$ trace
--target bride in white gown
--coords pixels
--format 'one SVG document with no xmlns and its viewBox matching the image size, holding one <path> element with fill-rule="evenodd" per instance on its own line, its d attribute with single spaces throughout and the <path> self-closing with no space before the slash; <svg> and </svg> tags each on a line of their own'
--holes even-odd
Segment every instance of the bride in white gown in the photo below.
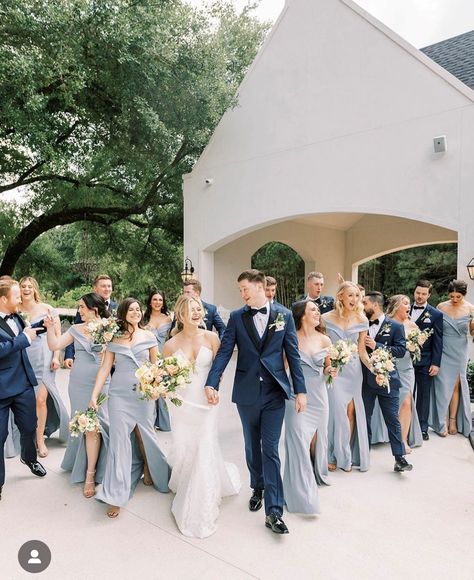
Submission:
<svg viewBox="0 0 474 580">
<path fill-rule="evenodd" d="M 217 420 L 218 407 L 208 404 L 204 389 L 208 373 L 219 346 L 219 340 L 216 334 L 201 328 L 204 310 L 200 299 L 184 296 L 178 299 L 175 308 L 175 314 L 177 322 L 177 332 L 173 338 L 165 343 L 163 350 L 165 357 L 177 353 L 194 364 L 191 383 L 187 384 L 180 392 L 183 399 L 183 406 L 175 407 L 172 403 L 168 404 L 171 419 L 173 442 L 172 449 L 167 459 L 172 468 L 169 488 L 176 494 L 171 507 L 178 527 L 183 535 L 191 537 L 204 538 L 216 532 L 221 497 L 237 494 L 240 489 L 240 477 L 235 464 L 224 463 L 218 441 Z"/>
</svg>

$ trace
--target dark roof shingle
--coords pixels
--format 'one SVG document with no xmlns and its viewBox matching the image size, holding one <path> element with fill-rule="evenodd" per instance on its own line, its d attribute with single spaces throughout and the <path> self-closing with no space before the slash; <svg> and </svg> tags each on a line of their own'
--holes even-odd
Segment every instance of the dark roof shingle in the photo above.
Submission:
<svg viewBox="0 0 474 580">
<path fill-rule="evenodd" d="M 434 61 L 456 77 L 469 87 L 474 90 L 474 30 L 446 40 L 445 40 L 421 49 L 420 50 Z"/>
</svg>

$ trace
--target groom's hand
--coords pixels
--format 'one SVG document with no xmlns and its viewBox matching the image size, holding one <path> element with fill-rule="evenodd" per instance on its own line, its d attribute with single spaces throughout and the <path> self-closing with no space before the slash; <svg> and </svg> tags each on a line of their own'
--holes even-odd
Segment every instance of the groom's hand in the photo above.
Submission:
<svg viewBox="0 0 474 580">
<path fill-rule="evenodd" d="M 306 394 L 302 393 L 296 395 L 295 402 L 295 409 L 297 413 L 300 413 L 305 411 L 307 405 L 307 401 Z"/>
<path fill-rule="evenodd" d="M 205 392 L 208 402 L 208 404 L 213 405 L 217 405 L 219 401 L 219 393 L 212 387 L 206 386 L 205 388 Z"/>
</svg>

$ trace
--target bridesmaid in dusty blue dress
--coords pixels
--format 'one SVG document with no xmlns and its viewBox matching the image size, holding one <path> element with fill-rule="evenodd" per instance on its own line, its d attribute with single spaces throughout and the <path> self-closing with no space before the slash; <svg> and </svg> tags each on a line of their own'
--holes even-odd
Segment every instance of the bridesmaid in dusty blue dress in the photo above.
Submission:
<svg viewBox="0 0 474 580">
<path fill-rule="evenodd" d="M 470 408 L 469 388 L 466 375 L 468 360 L 468 345 L 469 335 L 474 335 L 474 306 L 466 301 L 467 285 L 463 280 L 453 280 L 448 287 L 448 294 L 449 300 L 438 305 L 438 309 L 443 313 L 443 346 L 441 363 L 439 373 L 435 376 L 430 404 L 429 426 L 440 435 L 444 437 L 449 433 L 453 435 L 459 432 L 468 437 L 472 428 L 472 416 Z"/>
<path fill-rule="evenodd" d="M 59 351 L 51 352 L 48 347 L 45 334 L 39 334 L 37 340 L 33 342 L 27 350 L 28 357 L 34 371 L 38 384 L 35 388 L 38 423 L 36 434 L 36 441 L 39 457 L 43 458 L 48 455 L 48 450 L 45 444 L 44 436 L 49 437 L 59 429 L 59 439 L 66 442 L 68 435 L 68 414 L 55 383 L 56 370 L 60 367 Z M 20 307 L 22 315 L 27 317 L 28 322 L 32 324 L 40 322 L 50 313 L 54 319 L 56 336 L 60 336 L 61 332 L 59 318 L 56 311 L 51 309 L 49 305 L 42 302 L 38 282 L 30 276 L 20 279 L 20 286 L 22 302 Z"/>
<path fill-rule="evenodd" d="M 97 375 L 96 381 L 89 406 L 95 409 L 98 396 L 114 363 L 115 367 L 109 389 L 109 431 L 110 439 L 105 474 L 102 487 L 95 498 L 110 505 L 106 514 L 111 518 L 116 518 L 132 496 L 138 482 L 143 474 L 145 485 L 154 486 L 158 491 L 167 492 L 170 472 L 166 459 L 160 448 L 154 427 L 155 415 L 155 402 L 140 399 L 134 388 L 137 382 L 135 372 L 146 359 L 155 362 L 158 350 L 156 339 L 152 333 L 142 328 L 142 313 L 140 305 L 135 298 L 127 298 L 118 307 L 117 318 L 123 332 L 122 336 L 108 345 L 103 364 Z"/>
<path fill-rule="evenodd" d="M 71 409 L 71 417 L 78 411 L 85 411 L 88 407 L 97 373 L 102 364 L 102 346 L 93 344 L 86 331 L 86 323 L 101 318 L 108 318 L 110 314 L 102 297 L 95 293 L 87 293 L 79 300 L 79 313 L 84 323 L 71 326 L 66 333 L 59 338 L 55 337 L 52 320 L 45 319 L 45 324 L 48 328 L 48 345 L 51 350 L 61 349 L 73 343 L 75 348 L 75 363 L 70 372 L 68 389 Z M 95 496 L 95 485 L 103 480 L 108 440 L 107 401 L 99 409 L 99 417 L 101 421 L 102 433 L 98 434 L 94 432 L 88 433 L 81 437 L 69 437 L 61 468 L 67 471 L 71 471 L 71 483 L 84 483 L 83 495 L 87 498 Z M 109 379 L 107 376 L 106 387 L 104 391 L 106 393 Z"/>
<path fill-rule="evenodd" d="M 329 406 L 325 375 L 330 374 L 335 377 L 337 372 L 331 368 L 328 352 L 331 342 L 325 334 L 318 306 L 311 300 L 301 300 L 292 305 L 292 311 L 297 331 L 299 352 L 307 390 L 307 407 L 304 413 L 296 413 L 293 397 L 286 402 L 285 419 L 285 464 L 283 480 L 284 496 L 288 511 L 313 515 L 320 514 L 320 507 L 318 485 L 328 484 L 328 462 L 327 458 Z"/>
<path fill-rule="evenodd" d="M 351 361 L 342 368 L 334 381 L 333 386 L 328 392 L 330 413 L 329 418 L 328 443 L 329 470 L 333 471 L 338 467 L 347 472 L 351 471 L 353 465 L 359 467 L 361 471 L 367 471 L 369 467 L 369 446 L 366 419 L 362 395 L 362 372 L 361 361 L 369 362 L 365 346 L 365 339 L 368 329 L 368 322 L 363 312 L 360 290 L 357 285 L 351 282 L 343 282 L 339 287 L 336 297 L 334 310 L 323 315 L 329 337 L 333 344 L 339 340 L 349 340 L 358 345 L 359 356 L 355 355 Z"/>
<path fill-rule="evenodd" d="M 399 392 L 399 420 L 401 425 L 402 437 L 405 447 L 406 453 L 411 453 L 411 448 L 421 446 L 423 441 L 418 415 L 415 410 L 415 404 L 413 395 L 415 382 L 415 373 L 411 353 L 407 350 L 403 359 L 396 359 L 396 364 L 400 379 L 401 385 Z M 387 316 L 404 325 L 405 335 L 414 330 L 419 330 L 418 326 L 409 318 L 410 308 L 410 298 L 405 295 L 395 295 L 390 298 L 387 310 Z M 389 442 L 388 431 L 377 399 L 371 421 L 372 439 L 372 444 Z"/>
<path fill-rule="evenodd" d="M 166 298 L 164 292 L 154 288 L 150 293 L 147 302 L 144 318 L 145 328 L 153 333 L 157 339 L 159 351 L 162 352 L 164 344 L 168 338 L 172 323 L 172 320 L 166 302 Z M 166 402 L 160 397 L 156 403 L 157 412 L 155 423 L 155 428 L 165 432 L 171 430 L 169 413 L 167 407 Z"/>
</svg>

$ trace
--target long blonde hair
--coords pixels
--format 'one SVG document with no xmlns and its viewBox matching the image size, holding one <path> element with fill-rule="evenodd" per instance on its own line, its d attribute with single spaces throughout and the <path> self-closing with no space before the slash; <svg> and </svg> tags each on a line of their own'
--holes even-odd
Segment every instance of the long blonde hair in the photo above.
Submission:
<svg viewBox="0 0 474 580">
<path fill-rule="evenodd" d="M 358 317 L 362 320 L 364 317 L 364 311 L 362 301 L 360 295 L 361 295 L 359 287 L 354 283 L 350 281 L 346 281 L 341 283 L 337 291 L 335 301 L 335 305 L 334 309 L 340 318 L 344 318 L 344 306 L 342 300 L 342 296 L 346 290 L 351 289 L 357 292 L 359 296 L 358 304 L 357 302 L 356 306 L 355 311 Z"/>
<path fill-rule="evenodd" d="M 390 296 L 387 307 L 386 314 L 390 318 L 394 316 L 396 312 L 402 304 L 404 298 L 410 302 L 410 300 L 408 296 L 401 294 Z"/>
<path fill-rule="evenodd" d="M 203 319 L 205 315 L 204 307 L 200 298 L 195 297 L 187 295 L 181 295 L 178 299 L 175 305 L 174 312 L 176 320 L 176 325 L 171 334 L 174 336 L 175 335 L 183 330 L 184 324 L 188 317 L 190 311 L 191 303 L 194 302 L 201 306 Z"/>
<path fill-rule="evenodd" d="M 37 304 L 42 302 L 42 298 L 40 292 L 38 283 L 36 279 L 30 276 L 26 276 L 21 278 L 19 282 L 20 288 L 21 291 L 21 287 L 22 283 L 26 282 L 30 282 L 32 284 L 33 288 L 33 294 L 34 300 Z"/>
</svg>

